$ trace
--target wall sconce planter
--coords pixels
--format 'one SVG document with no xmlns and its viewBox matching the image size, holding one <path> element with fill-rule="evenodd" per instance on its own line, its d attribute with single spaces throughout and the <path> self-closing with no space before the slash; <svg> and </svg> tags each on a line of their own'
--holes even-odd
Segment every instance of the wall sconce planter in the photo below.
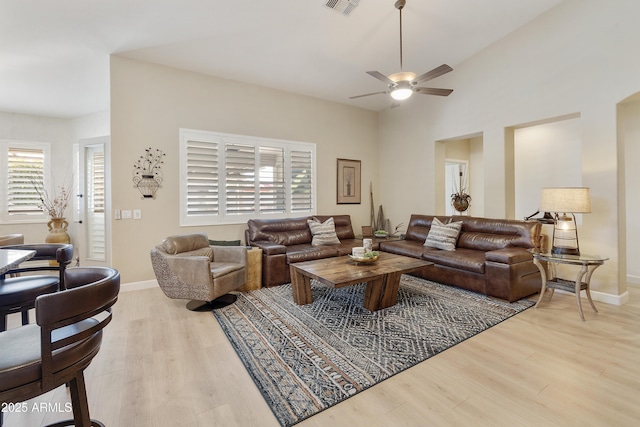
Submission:
<svg viewBox="0 0 640 427">
<path fill-rule="evenodd" d="M 142 199 L 155 199 L 156 191 L 160 188 L 163 181 L 163 174 L 161 168 L 165 154 L 160 150 L 149 147 L 145 151 L 145 155 L 141 156 L 134 164 L 133 175 L 134 188 L 138 189 L 142 195 Z"/>
</svg>

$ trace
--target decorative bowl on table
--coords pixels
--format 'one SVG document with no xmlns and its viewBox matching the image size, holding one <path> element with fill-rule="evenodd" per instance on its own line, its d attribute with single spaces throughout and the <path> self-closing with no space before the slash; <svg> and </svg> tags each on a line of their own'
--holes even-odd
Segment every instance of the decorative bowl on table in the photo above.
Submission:
<svg viewBox="0 0 640 427">
<path fill-rule="evenodd" d="M 351 254 L 348 255 L 352 261 L 353 260 L 356 263 L 371 263 L 377 261 L 379 258 L 379 254 L 376 250 L 371 252 L 367 252 L 363 257 L 358 257 Z"/>
<path fill-rule="evenodd" d="M 389 233 L 387 231 L 383 230 L 377 230 L 373 232 L 375 237 L 383 238 L 387 237 Z"/>
</svg>

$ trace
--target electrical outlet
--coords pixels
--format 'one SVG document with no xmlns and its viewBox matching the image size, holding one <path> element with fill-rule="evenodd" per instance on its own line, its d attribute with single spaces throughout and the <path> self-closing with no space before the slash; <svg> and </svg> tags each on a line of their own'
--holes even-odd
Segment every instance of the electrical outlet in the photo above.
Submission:
<svg viewBox="0 0 640 427">
<path fill-rule="evenodd" d="M 121 213 L 121 218 L 124 219 L 131 219 L 132 217 L 132 211 L 130 210 L 122 210 Z"/>
<path fill-rule="evenodd" d="M 140 218 L 141 220 L 141 210 L 139 209 L 135 209 L 137 210 L 133 210 L 133 219 L 139 220 Z"/>
</svg>

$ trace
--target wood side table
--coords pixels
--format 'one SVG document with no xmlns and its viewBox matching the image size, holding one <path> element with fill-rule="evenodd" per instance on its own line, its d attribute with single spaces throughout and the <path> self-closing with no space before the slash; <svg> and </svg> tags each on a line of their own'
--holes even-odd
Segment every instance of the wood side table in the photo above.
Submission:
<svg viewBox="0 0 640 427">
<path fill-rule="evenodd" d="M 597 313 L 598 311 L 592 300 L 590 292 L 590 281 L 594 270 L 605 262 L 609 258 L 586 255 L 568 255 L 556 254 L 531 250 L 533 257 L 533 262 L 538 268 L 541 274 L 542 280 L 540 295 L 535 307 L 537 308 L 545 295 L 545 291 L 549 288 L 550 292 L 549 301 L 553 295 L 554 290 L 558 289 L 575 294 L 579 314 L 581 319 L 585 321 L 581 304 L 580 292 L 584 290 L 588 300 L 593 310 Z M 556 277 L 556 265 L 563 264 L 581 266 L 574 282 Z M 542 263 L 546 263 L 548 267 L 546 271 Z"/>
<path fill-rule="evenodd" d="M 244 292 L 259 289 L 262 287 L 262 249 L 253 246 L 252 248 L 247 250 L 247 279 L 246 284 L 237 290 Z"/>
</svg>

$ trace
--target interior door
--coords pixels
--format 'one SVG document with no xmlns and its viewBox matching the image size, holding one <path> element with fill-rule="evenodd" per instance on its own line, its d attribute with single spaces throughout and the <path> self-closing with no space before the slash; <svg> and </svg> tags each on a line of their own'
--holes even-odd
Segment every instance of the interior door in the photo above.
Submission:
<svg viewBox="0 0 640 427">
<path fill-rule="evenodd" d="M 110 240 L 110 209 L 109 174 L 108 137 L 100 137 L 81 140 L 78 145 L 78 175 L 77 184 L 79 189 L 77 203 L 78 242 L 76 244 L 81 266 L 110 266 L 111 259 Z"/>
</svg>

